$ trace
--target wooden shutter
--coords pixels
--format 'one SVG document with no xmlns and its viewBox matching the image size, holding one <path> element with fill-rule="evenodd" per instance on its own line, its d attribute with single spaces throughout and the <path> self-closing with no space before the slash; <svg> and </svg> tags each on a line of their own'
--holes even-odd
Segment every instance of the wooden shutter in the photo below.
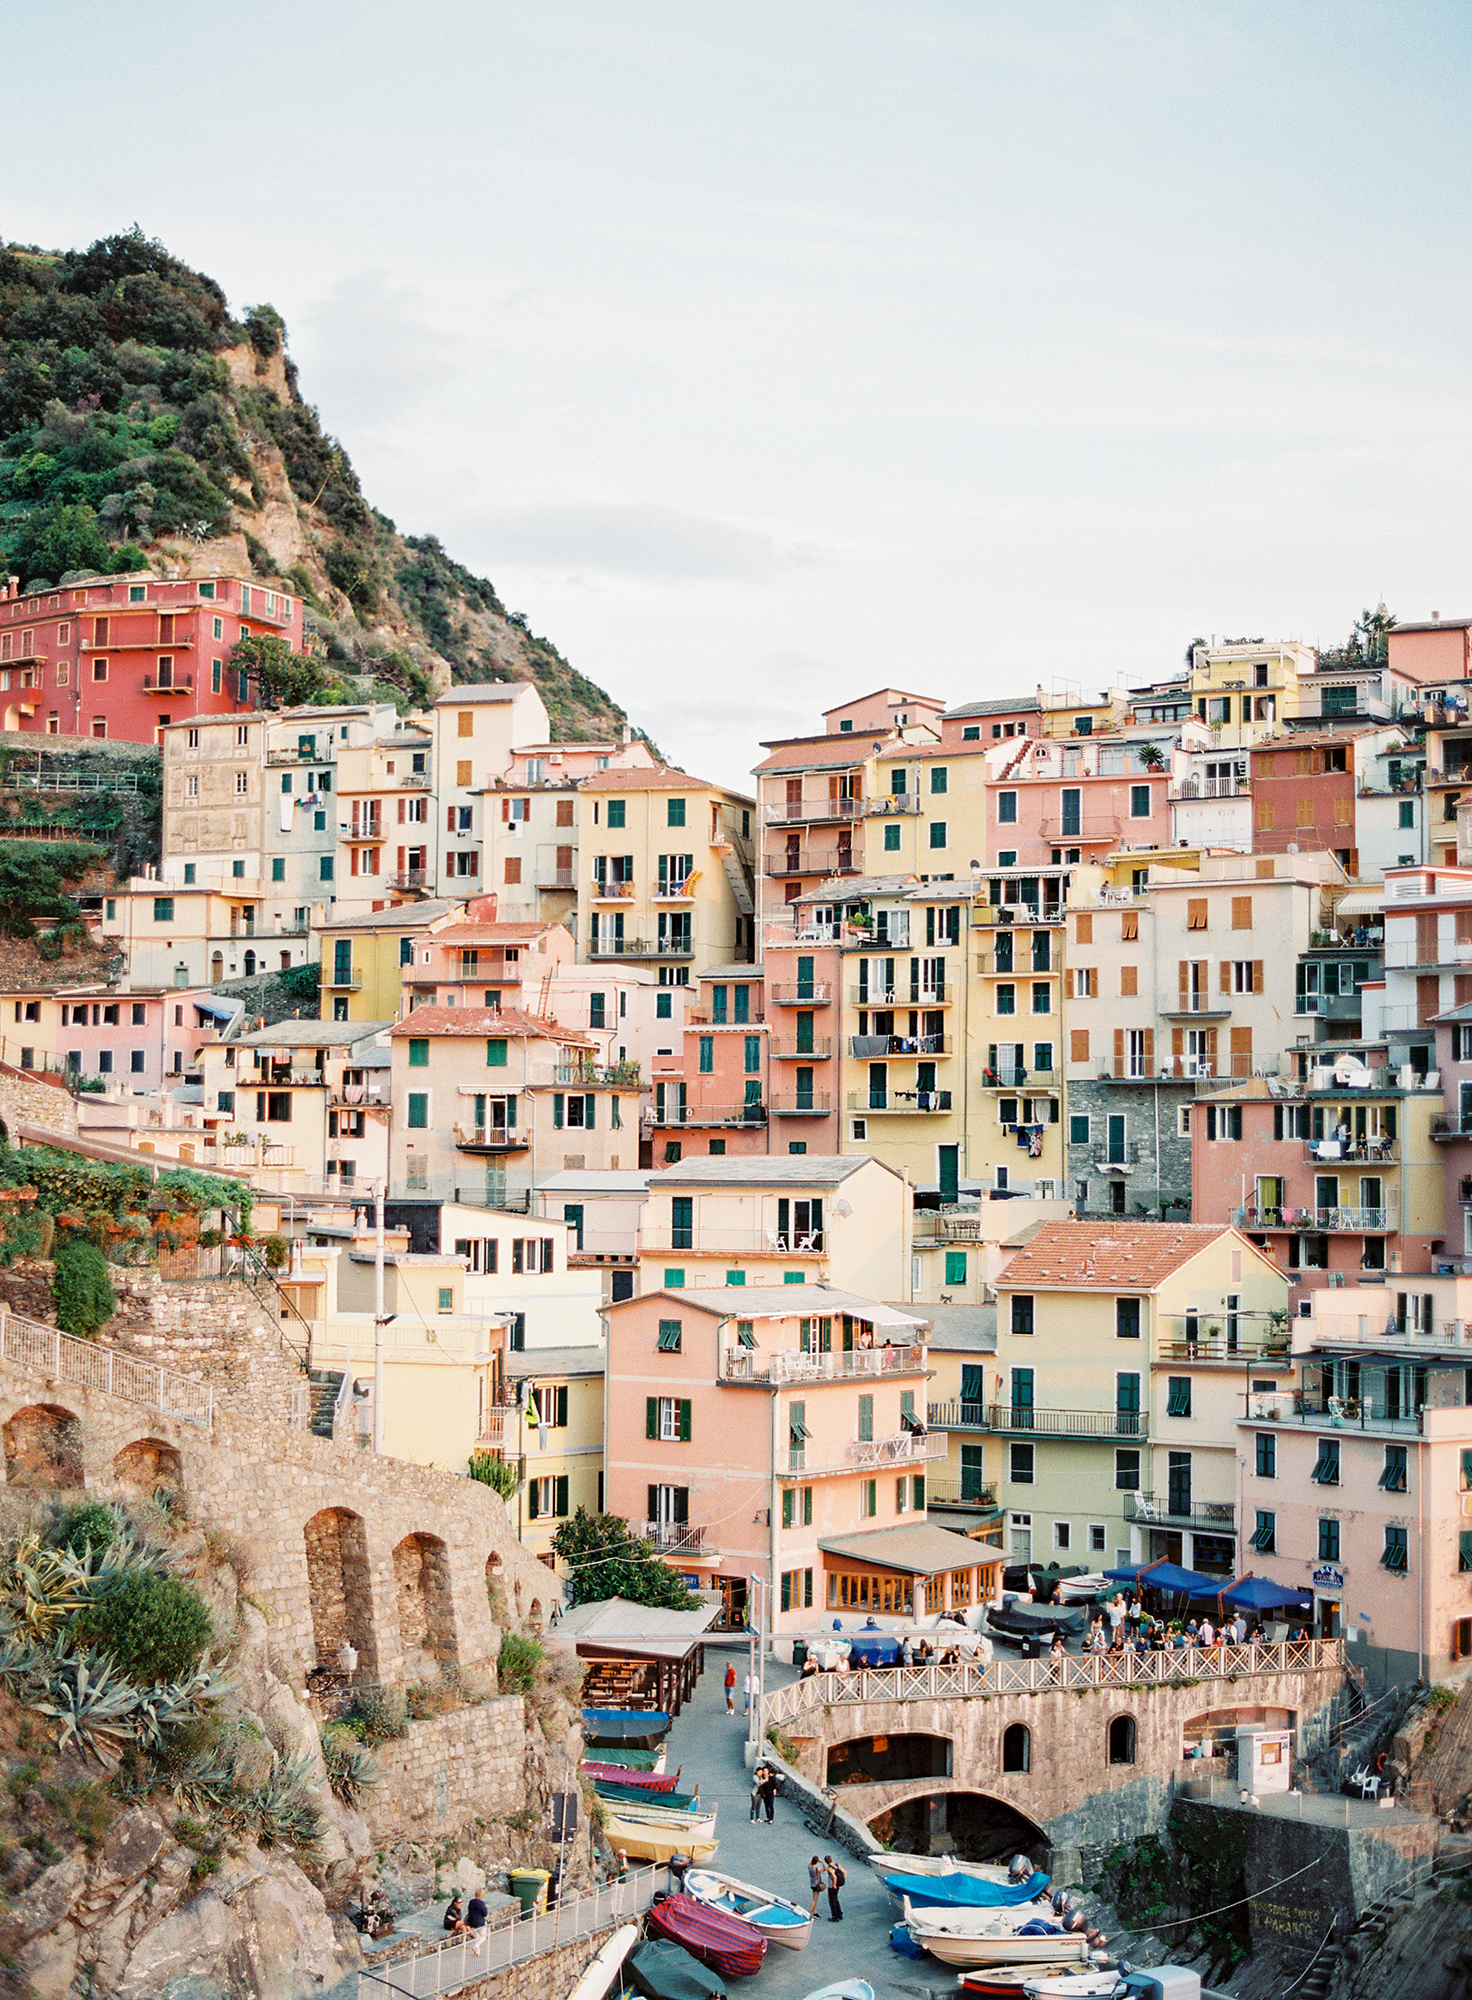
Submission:
<svg viewBox="0 0 1472 2000">
<path fill-rule="evenodd" d="M 1455 940 L 1460 943 L 1472 943 L 1472 910 L 1460 909 L 1455 912 Z"/>
<path fill-rule="evenodd" d="M 1190 979 L 1190 961 L 1178 961 L 1178 992 L 1181 997 L 1184 1011 L 1184 1000 L 1189 991 Z"/>
<path fill-rule="evenodd" d="M 1252 927 L 1252 900 L 1250 896 L 1236 897 L 1231 898 L 1232 926 L 1234 930 L 1245 929 L 1249 931 Z"/>
<path fill-rule="evenodd" d="M 1231 1071 L 1234 1076 L 1250 1076 L 1252 1064 L 1252 1031 L 1250 1027 L 1240 1027 L 1233 1026 L 1230 1030 Z"/>
<path fill-rule="evenodd" d="M 528 1520 L 536 1520 L 539 1516 L 539 1483 L 535 1478 L 527 1481 L 528 1511 Z"/>
<path fill-rule="evenodd" d="M 1122 1078 L 1125 1074 L 1125 1032 L 1123 1028 L 1115 1028 L 1114 1033 L 1114 1051 L 1113 1072 L 1116 1077 Z"/>
<path fill-rule="evenodd" d="M 568 1512 L 569 1482 L 567 1475 L 558 1475 L 555 1480 L 554 1499 L 554 1514 L 558 1516 L 566 1516 Z"/>
<path fill-rule="evenodd" d="M 658 1431 L 658 1400 L 655 1396 L 646 1397 L 646 1437 L 652 1439 L 657 1437 Z"/>
<path fill-rule="evenodd" d="M 1120 967 L 1120 996 L 1136 996 L 1138 992 L 1138 968 L 1133 964 Z"/>
<path fill-rule="evenodd" d="M 1454 1004 L 1459 1007 L 1465 1005 L 1472 1000 L 1472 974 L 1456 974 L 1454 978 Z"/>
<path fill-rule="evenodd" d="M 1070 1035 L 1070 1060 L 1076 1064 L 1087 1064 L 1090 1058 L 1089 1051 L 1089 1032 L 1085 1030 L 1071 1030 Z"/>
<path fill-rule="evenodd" d="M 556 1395 L 556 1409 L 555 1422 L 557 1427 L 566 1428 L 568 1424 L 568 1389 L 566 1385 L 557 1386 Z M 549 1263 L 546 1268 L 551 1268 Z"/>
<path fill-rule="evenodd" d="M 1076 943 L 1084 944 L 1093 942 L 1092 914 L 1082 913 L 1076 916 Z"/>
<path fill-rule="evenodd" d="M 1221 993 L 1228 995 L 1231 991 L 1232 963 L 1224 958 L 1219 962 L 1219 989 Z"/>
<path fill-rule="evenodd" d="M 1070 1001 L 1073 997 L 1073 968 L 1071 965 L 1063 976 L 1063 998 Z"/>
<path fill-rule="evenodd" d="M 1123 913 L 1121 919 L 1121 942 L 1138 941 L 1139 927 L 1138 911 L 1131 910 Z"/>
<path fill-rule="evenodd" d="M 1264 960 L 1255 960 L 1250 962 L 1252 967 L 1252 990 L 1254 994 L 1261 994 L 1264 990 Z"/>
<path fill-rule="evenodd" d="M 691 1438 L 691 1420 L 692 1402 L 687 1399 L 681 1399 L 678 1403 L 678 1427 L 680 1440 L 688 1442 Z"/>
<path fill-rule="evenodd" d="M 558 800 L 556 806 L 556 825 L 561 826 L 572 826 L 574 822 L 574 801 L 568 798 Z"/>
<path fill-rule="evenodd" d="M 506 884 L 520 884 L 522 863 L 520 856 L 504 858 L 504 880 Z"/>
<path fill-rule="evenodd" d="M 1207 900 L 1203 898 L 1190 898 L 1187 902 L 1187 930 L 1205 930 L 1207 926 Z"/>
<path fill-rule="evenodd" d="M 1257 859 L 1255 866 L 1255 874 L 1258 879 L 1274 879 L 1275 865 L 1271 859 Z M 1269 820 L 1263 824 L 1272 824 Z"/>
<path fill-rule="evenodd" d="M 1438 955 L 1438 932 L 1437 917 L 1433 914 L 1421 913 L 1416 916 L 1416 950 L 1418 962 L 1424 965 L 1436 962 Z"/>
<path fill-rule="evenodd" d="M 1438 974 L 1417 975 L 1416 985 L 1417 1025 L 1425 1025 L 1439 1010 L 1440 979 Z"/>
<path fill-rule="evenodd" d="M 1153 1074 L 1155 1057 L 1155 1032 L 1153 1027 L 1148 1027 L 1143 1030 L 1142 1038 L 1144 1063 L 1147 1074 Z"/>
</svg>

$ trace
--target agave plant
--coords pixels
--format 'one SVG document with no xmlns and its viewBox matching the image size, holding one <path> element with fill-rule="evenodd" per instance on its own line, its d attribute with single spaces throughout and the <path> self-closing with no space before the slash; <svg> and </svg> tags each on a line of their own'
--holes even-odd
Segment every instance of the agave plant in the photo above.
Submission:
<svg viewBox="0 0 1472 2000">
<path fill-rule="evenodd" d="M 92 1753 L 101 1761 L 118 1754 L 124 1743 L 136 1733 L 141 1691 L 117 1675 L 108 1657 L 89 1650 L 85 1653 L 56 1659 L 41 1698 L 31 1700 L 30 1707 L 56 1721 L 58 1750 L 74 1746 L 84 1754 Z"/>
<path fill-rule="evenodd" d="M 217 1701 L 233 1688 L 233 1679 L 224 1668 L 202 1662 L 186 1675 L 172 1682 L 155 1684 L 141 1692 L 136 1721 L 137 1735 L 142 1746 L 151 1751 L 161 1748 L 167 1732 L 197 1717 L 205 1707 Z"/>
<path fill-rule="evenodd" d="M 322 1829 L 321 1810 L 312 1794 L 313 1774 L 309 1761 L 303 1756 L 288 1757 L 278 1754 L 273 1757 L 271 1771 L 255 1793 L 255 1835 L 260 1845 L 310 1848 L 320 1840 Z"/>
<path fill-rule="evenodd" d="M 22 1632 L 10 1631 L 0 1637 L 0 1685 L 14 1694 L 42 1675 L 52 1657 Z"/>
<path fill-rule="evenodd" d="M 367 1790 L 382 1781 L 382 1769 L 358 1738 L 348 1729 L 334 1724 L 323 1733 L 322 1750 L 330 1784 L 334 1793 L 350 1805 L 357 1805 Z"/>
<path fill-rule="evenodd" d="M 14 1623 L 35 1639 L 46 1642 L 80 1610 L 90 1594 L 91 1580 L 85 1562 L 67 1550 L 46 1545 L 32 1532 L 15 1545 L 0 1573 L 0 1596 Z"/>
</svg>

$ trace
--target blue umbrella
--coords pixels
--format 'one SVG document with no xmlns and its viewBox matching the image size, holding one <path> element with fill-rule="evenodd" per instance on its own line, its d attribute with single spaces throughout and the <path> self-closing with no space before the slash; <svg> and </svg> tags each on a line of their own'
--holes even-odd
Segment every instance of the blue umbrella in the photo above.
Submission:
<svg viewBox="0 0 1472 2000">
<path fill-rule="evenodd" d="M 1192 1572 L 1168 1561 L 1162 1560 L 1134 1569 L 1112 1570 L 1104 1573 L 1108 1579 L 1135 1583 L 1142 1588 L 1148 1587 L 1169 1594 L 1182 1594 L 1193 1597 L 1217 1595 L 1221 1586 L 1212 1578 L 1200 1573 Z"/>
<path fill-rule="evenodd" d="M 1309 1593 L 1280 1585 L 1269 1579 L 1249 1573 L 1220 1593 L 1224 1602 L 1259 1611 L 1282 1608 L 1289 1608 L 1301 1611 L 1311 1609 L 1312 1600 Z"/>
</svg>

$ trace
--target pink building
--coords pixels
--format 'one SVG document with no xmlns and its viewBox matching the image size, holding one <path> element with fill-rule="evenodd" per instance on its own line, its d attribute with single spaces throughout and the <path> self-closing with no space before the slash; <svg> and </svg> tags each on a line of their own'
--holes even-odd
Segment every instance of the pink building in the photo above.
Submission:
<svg viewBox="0 0 1472 2000">
<path fill-rule="evenodd" d="M 400 978 L 411 1010 L 425 1005 L 515 1008 L 539 1015 L 542 985 L 562 965 L 573 963 L 576 946 L 566 926 L 559 923 L 502 923 L 495 920 L 496 898 L 483 896 L 468 905 L 465 920 L 424 933 L 412 941 L 412 962 L 404 965 Z"/>
<path fill-rule="evenodd" d="M 946 711 L 941 719 L 941 747 L 946 751 L 963 749 L 966 744 L 987 744 L 1024 736 L 1039 737 L 1042 732 L 1042 702 L 1038 694 L 1026 698 L 968 703 Z"/>
<path fill-rule="evenodd" d="M 219 1040 L 226 1025 L 243 1011 L 243 1003 L 219 998 L 208 990 L 192 992 L 175 988 L 98 987 L 59 988 L 58 1056 L 65 1067 L 80 1077 L 95 1078 L 138 1094 L 151 1094 L 183 1084 L 187 1074 L 198 1070 L 199 1048 Z"/>
<path fill-rule="evenodd" d="M 0 726 L 10 730 L 155 743 L 169 723 L 252 708 L 250 686 L 229 665 L 230 650 L 239 638 L 262 634 L 280 637 L 295 651 L 303 650 L 302 604 L 288 593 L 230 576 L 168 580 L 143 573 L 87 581 L 17 596 L 0 591 Z"/>
<path fill-rule="evenodd" d="M 1154 739 L 1088 735 L 1065 738 L 1028 739 L 993 747 L 988 754 L 987 863 L 1000 867 L 1059 866 L 1100 859 L 1116 848 L 1169 846 L 1171 835 L 1168 764 L 1153 762 Z"/>
<path fill-rule="evenodd" d="M 850 1293 L 809 1285 L 797 1296 L 787 1287 L 654 1292 L 609 1306 L 606 1432 L 608 1508 L 651 1535 L 672 1565 L 703 1588 L 718 1587 L 732 1612 L 745 1612 L 748 1575 L 768 1579 L 774 1632 L 812 1632 L 839 1616 L 852 1625 L 875 1613 L 895 1621 L 968 1605 L 995 1591 L 999 1553 L 928 1527 L 925 1520 L 927 1468 L 945 1453 L 945 1439 L 926 1432 L 926 1320 Z"/>
</svg>

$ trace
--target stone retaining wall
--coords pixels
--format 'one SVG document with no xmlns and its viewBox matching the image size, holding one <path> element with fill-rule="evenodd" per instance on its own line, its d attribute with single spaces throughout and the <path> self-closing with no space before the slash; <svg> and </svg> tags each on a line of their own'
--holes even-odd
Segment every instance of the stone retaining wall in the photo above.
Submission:
<svg viewBox="0 0 1472 2000">
<path fill-rule="evenodd" d="M 372 1752 L 382 1771 L 382 1781 L 368 1791 L 361 1809 L 376 1839 L 395 1834 L 414 1838 L 479 1817 L 499 1817 L 515 1807 L 523 1791 L 524 1704 L 520 1696 L 503 1695 L 478 1706 L 410 1724 L 407 1737 L 378 1744 Z"/>
<path fill-rule="evenodd" d="M 78 1128 L 76 1102 L 64 1084 L 44 1081 L 4 1063 L 0 1063 L 0 1124 L 9 1136 L 18 1124 L 31 1124 L 64 1135 L 76 1135 Z"/>
</svg>

